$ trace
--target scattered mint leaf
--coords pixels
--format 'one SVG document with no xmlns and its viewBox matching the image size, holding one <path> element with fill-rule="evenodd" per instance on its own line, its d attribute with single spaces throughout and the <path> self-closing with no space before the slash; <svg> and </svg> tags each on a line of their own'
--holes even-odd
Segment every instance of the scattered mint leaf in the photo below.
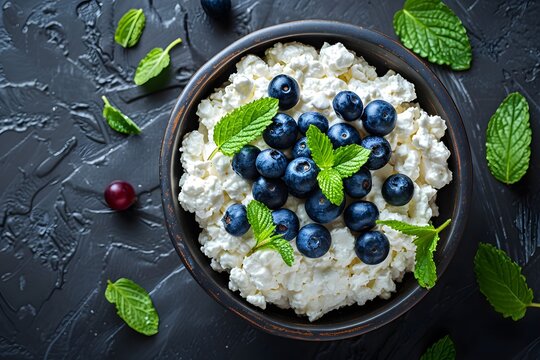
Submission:
<svg viewBox="0 0 540 360">
<path fill-rule="evenodd" d="M 110 127 L 114 130 L 120 133 L 127 134 L 140 134 L 141 130 L 130 118 L 125 115 L 118 109 L 110 104 L 108 100 L 105 96 L 101 96 L 104 103 L 103 115 L 107 122 Z"/>
<path fill-rule="evenodd" d="M 533 292 L 528 286 L 525 278 L 521 272 L 521 267 L 510 259 L 506 253 L 487 243 L 480 243 L 474 261 L 474 268 L 477 280 L 480 290 L 485 296 L 494 309 L 505 317 L 510 317 L 516 321 L 522 318 L 525 314 L 527 307 L 540 307 L 540 304 L 533 303 Z"/>
<path fill-rule="evenodd" d="M 105 296 L 108 301 L 116 305 L 118 315 L 125 321 L 128 326 L 138 332 L 148 336 L 158 333 L 159 317 L 150 297 L 147 291 L 128 278 L 120 278 L 114 283 L 108 280 L 108 284 L 105 292 Z"/>
<path fill-rule="evenodd" d="M 334 169 L 340 174 L 341 178 L 346 178 L 351 176 L 357 172 L 367 161 L 369 157 L 371 151 L 361 146 L 355 144 L 351 144 L 346 146 L 337 148 L 334 153 L 334 163 L 335 161 Z"/>
<path fill-rule="evenodd" d="M 450 337 L 446 335 L 431 346 L 427 350 L 421 357 L 420 360 L 454 360 L 456 357 L 456 352 L 454 344 Z"/>
<path fill-rule="evenodd" d="M 131 47 L 137 44 L 144 28 L 146 19 L 142 9 L 131 9 L 123 15 L 118 24 L 115 34 L 115 41 L 120 45 L 125 48 Z"/>
<path fill-rule="evenodd" d="M 334 164 L 334 153 L 332 144 L 328 136 L 320 131 L 316 126 L 310 125 L 306 133 L 307 139 L 308 148 L 310 149 L 312 157 L 314 161 L 321 170 L 331 168 Z"/>
<path fill-rule="evenodd" d="M 343 202 L 344 197 L 343 184 L 342 179 L 338 171 L 332 167 L 328 169 L 321 170 L 317 176 L 317 180 L 322 192 L 329 201 L 334 204 L 339 205 Z"/>
<path fill-rule="evenodd" d="M 395 220 L 378 220 L 376 224 L 388 226 L 393 229 L 407 235 L 414 237 L 414 242 L 417 248 L 416 250 L 414 275 L 420 285 L 425 288 L 430 289 L 435 285 L 437 279 L 436 266 L 433 258 L 433 254 L 436 248 L 439 238 L 439 233 L 447 227 L 450 223 L 452 219 L 449 219 L 436 229 L 433 225 L 418 226 Z"/>
<path fill-rule="evenodd" d="M 520 180 L 528 170 L 531 152 L 530 146 L 532 134 L 529 119 L 529 106 L 524 96 L 517 92 L 508 95 L 498 108 L 495 113 L 491 118 L 488 124 L 486 140 L 486 155 L 489 169 L 495 178 L 504 183 L 508 184 L 512 184 Z"/>
<path fill-rule="evenodd" d="M 169 53 L 172 48 L 183 41 L 179 38 L 168 45 L 164 51 L 162 48 L 155 48 L 150 51 L 139 63 L 135 73 L 134 81 L 136 85 L 141 85 L 145 83 L 151 79 L 157 76 L 168 66 L 170 62 L 170 58 Z"/>
<path fill-rule="evenodd" d="M 240 107 L 225 115 L 216 125 L 214 129 L 213 139 L 217 147 L 210 156 L 210 160 L 219 151 L 228 156 L 232 156 L 243 147 L 258 137 L 262 135 L 263 131 L 272 123 L 272 118 L 277 114 L 278 108 L 278 100 L 269 97 L 256 100 Z"/>
<path fill-rule="evenodd" d="M 273 222 L 271 210 L 262 203 L 253 199 L 247 206 L 247 217 L 255 236 L 256 243 L 249 254 L 261 250 L 273 250 L 278 252 L 281 256 L 283 260 L 289 267 L 294 263 L 294 251 L 290 243 L 280 235 L 275 233 L 276 227 Z"/>
<path fill-rule="evenodd" d="M 432 62 L 440 65 L 444 64 L 448 65 L 454 70 L 469 70 L 472 57 L 472 51 L 466 30 L 460 20 L 451 9 L 439 0 L 406 0 L 403 9 L 395 13 L 393 21 L 394 30 L 406 47 Z"/>
<path fill-rule="evenodd" d="M 340 205 L 344 199 L 343 184 L 342 179 L 352 176 L 355 173 L 366 163 L 369 157 L 370 151 L 356 144 L 340 147 L 334 150 L 331 142 L 328 136 L 320 131 L 316 126 L 310 125 L 306 133 L 308 146 L 311 152 L 313 159 L 320 171 L 317 177 L 318 183 L 324 196 L 332 203 L 336 205 Z"/>
</svg>

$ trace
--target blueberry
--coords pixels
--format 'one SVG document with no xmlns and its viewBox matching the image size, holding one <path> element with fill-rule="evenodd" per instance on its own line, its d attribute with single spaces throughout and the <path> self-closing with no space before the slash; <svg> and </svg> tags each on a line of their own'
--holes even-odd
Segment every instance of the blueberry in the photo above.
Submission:
<svg viewBox="0 0 540 360">
<path fill-rule="evenodd" d="M 382 195 L 386 202 L 392 205 L 397 206 L 401 206 L 406 204 L 412 199 L 414 192 L 414 185 L 412 180 L 407 176 L 403 174 L 395 174 L 388 177 L 383 184 L 382 189 Z"/>
<path fill-rule="evenodd" d="M 239 152 L 234 155 L 232 162 L 232 167 L 235 172 L 239 175 L 245 179 L 250 180 L 255 180 L 259 175 L 256 169 L 255 165 L 256 159 L 260 152 L 260 149 L 254 146 L 250 145 L 245 145 Z"/>
<path fill-rule="evenodd" d="M 344 191 L 350 196 L 356 198 L 360 198 L 364 197 L 371 191 L 372 185 L 372 179 L 371 172 L 367 168 L 363 167 L 357 172 L 348 178 L 343 179 Z"/>
<path fill-rule="evenodd" d="M 281 209 L 272 211 L 273 222 L 276 226 L 276 233 L 282 235 L 282 237 L 289 241 L 293 239 L 297 236 L 299 229 L 299 221 L 297 215 L 292 211 L 288 209 Z"/>
<path fill-rule="evenodd" d="M 325 227 L 319 224 L 315 224 L 311 223 L 301 228 L 296 239 L 296 244 L 298 251 L 308 258 L 318 258 L 327 253 L 331 245 L 331 234 Z"/>
<path fill-rule="evenodd" d="M 281 151 L 273 149 L 265 149 L 259 153 L 256 159 L 255 165 L 257 170 L 259 174 L 267 178 L 280 178 L 284 174 L 288 164 L 288 161 L 286 157 Z"/>
<path fill-rule="evenodd" d="M 347 121 L 353 121 L 360 118 L 362 114 L 363 110 L 363 104 L 359 96 L 355 93 L 351 91 L 342 91 L 337 94 L 333 100 L 333 106 L 334 110 L 339 117 Z"/>
<path fill-rule="evenodd" d="M 378 136 L 367 136 L 362 140 L 360 145 L 367 149 L 372 150 L 368 160 L 365 165 L 368 169 L 372 170 L 376 170 L 381 168 L 387 164 L 391 157 L 392 152 L 390 144 L 385 138 Z"/>
<path fill-rule="evenodd" d="M 366 105 L 362 118 L 364 128 L 369 134 L 383 136 L 389 134 L 395 127 L 397 116 L 395 108 L 387 102 L 382 100 L 374 100 Z"/>
<path fill-rule="evenodd" d="M 327 134 L 330 139 L 332 143 L 334 148 L 336 148 L 352 144 L 361 144 L 361 138 L 358 132 L 354 127 L 349 124 L 343 123 L 339 123 L 331 126 L 329 129 Z"/>
<path fill-rule="evenodd" d="M 295 79 L 286 75 L 282 74 L 278 75 L 272 79 L 268 87 L 268 95 L 279 100 L 279 109 L 283 110 L 287 110 L 292 108 L 298 103 L 300 95 L 299 94 L 299 86 Z"/>
<path fill-rule="evenodd" d="M 316 191 L 310 195 L 305 204 L 305 209 L 308 215 L 313 221 L 324 224 L 324 223 L 328 223 L 335 219 L 341 215 L 344 209 L 345 205 L 345 199 L 339 206 L 332 204 L 322 193 L 320 189 Z"/>
<path fill-rule="evenodd" d="M 292 147 L 297 139 L 298 131 L 298 127 L 296 121 L 288 115 L 283 113 L 278 113 L 273 119 L 271 124 L 263 131 L 263 137 L 266 143 L 271 147 L 278 149 L 286 149 Z"/>
<path fill-rule="evenodd" d="M 327 118 L 323 115 L 317 112 L 306 112 L 301 115 L 298 119 L 298 124 L 299 130 L 302 134 L 306 134 L 307 131 L 310 125 L 316 126 L 321 132 L 325 133 L 328 131 L 329 125 Z"/>
<path fill-rule="evenodd" d="M 297 141 L 297 142 L 294 146 L 292 152 L 293 157 L 295 158 L 304 157 L 311 158 L 311 152 L 307 144 L 307 139 L 308 138 L 304 137 Z"/>
<path fill-rule="evenodd" d="M 201 0 L 201 5 L 206 13 L 211 17 L 216 19 L 222 17 L 231 11 L 231 0 Z"/>
<path fill-rule="evenodd" d="M 234 236 L 241 236 L 246 233 L 250 229 L 250 225 L 247 219 L 247 211 L 245 206 L 241 204 L 233 204 L 227 208 L 226 212 L 221 220 L 224 226 L 226 231 L 230 234 Z"/>
<path fill-rule="evenodd" d="M 355 251 L 359 259 L 366 264 L 371 265 L 379 264 L 388 256 L 390 245 L 386 236 L 378 231 L 369 231 L 361 233 L 356 239 L 355 244 Z"/>
<path fill-rule="evenodd" d="M 374 227 L 379 216 L 379 211 L 375 204 L 371 202 L 367 201 L 359 201 L 351 203 L 345 210 L 344 215 L 344 220 L 347 227 L 353 231 L 361 231 L 368 230 Z"/>
<path fill-rule="evenodd" d="M 317 182 L 318 169 L 313 160 L 303 157 L 299 157 L 290 162 L 285 172 L 284 180 L 291 194 L 301 198 L 306 197 L 310 192 L 316 188 Z"/>
<path fill-rule="evenodd" d="M 288 194 L 287 186 L 285 184 L 281 179 L 268 179 L 263 177 L 259 177 L 253 184 L 252 191 L 253 198 L 261 202 L 271 209 L 277 209 L 283 206 L 287 200 Z"/>
</svg>

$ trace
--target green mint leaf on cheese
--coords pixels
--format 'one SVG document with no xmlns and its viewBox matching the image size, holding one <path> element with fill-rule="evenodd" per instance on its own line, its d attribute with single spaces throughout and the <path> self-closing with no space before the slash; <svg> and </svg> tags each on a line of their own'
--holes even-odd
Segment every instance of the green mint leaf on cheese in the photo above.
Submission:
<svg viewBox="0 0 540 360">
<path fill-rule="evenodd" d="M 511 260 L 506 253 L 489 244 L 484 243 L 480 243 L 474 261 L 474 268 L 477 280 L 480 290 L 485 296 L 494 309 L 505 317 L 510 317 L 514 320 L 520 320 L 525 314 L 527 307 L 540 307 L 540 304 L 533 303 L 533 292 L 528 286 L 525 277 L 522 275 L 520 266 Z"/>
<path fill-rule="evenodd" d="M 316 126 L 310 125 L 306 133 L 308 146 L 311 152 L 313 159 L 320 171 L 317 177 L 318 183 L 324 196 L 332 203 L 336 205 L 340 205 L 344 198 L 343 185 L 343 179 L 351 176 L 358 171 L 367 161 L 369 157 L 370 151 L 356 144 L 339 147 L 334 150 L 331 142 L 328 136 L 320 131 Z"/>
<path fill-rule="evenodd" d="M 274 233 L 275 227 L 270 209 L 260 202 L 255 200 L 251 200 L 247 207 L 247 217 L 253 231 L 257 244 L 269 239 Z"/>
<path fill-rule="evenodd" d="M 105 96 L 101 96 L 104 103 L 103 115 L 107 122 L 110 127 L 114 130 L 120 133 L 127 134 L 140 134 L 141 130 L 130 118 L 125 115 L 118 109 L 110 104 L 108 100 Z"/>
<path fill-rule="evenodd" d="M 172 48 L 183 41 L 179 38 L 168 45 L 164 51 L 162 48 L 155 48 L 150 51 L 139 63 L 135 73 L 134 81 L 136 85 L 141 85 L 145 83 L 151 79 L 157 76 L 168 66 L 170 62 L 170 58 L 169 53 Z"/>
<path fill-rule="evenodd" d="M 280 235 L 275 233 L 276 227 L 273 221 L 271 210 L 262 203 L 253 199 L 247 206 L 247 217 L 253 231 L 255 237 L 256 243 L 248 255 L 260 250 L 273 250 L 278 252 L 281 256 L 283 260 L 288 266 L 292 266 L 294 259 L 294 251 L 290 243 Z"/>
<path fill-rule="evenodd" d="M 281 256 L 283 260 L 288 266 L 292 266 L 294 262 L 294 250 L 289 242 L 289 241 L 278 235 L 273 237 L 271 241 L 267 243 L 256 248 L 256 250 L 262 250 L 267 249 L 277 251 Z"/>
<path fill-rule="evenodd" d="M 532 134 L 529 119 L 529 106 L 525 97 L 518 93 L 512 93 L 503 101 L 489 121 L 487 130 L 486 153 L 489 168 L 494 177 L 500 181 L 507 184 L 512 184 L 520 180 L 528 170 L 531 153 L 530 147 Z"/>
<path fill-rule="evenodd" d="M 272 123 L 272 118 L 277 114 L 278 108 L 278 100 L 269 97 L 256 100 L 240 107 L 225 115 L 216 125 L 214 129 L 213 139 L 217 147 L 210 156 L 210 160 L 219 151 L 228 156 L 232 156 L 244 146 L 262 135 L 263 131 Z"/>
<path fill-rule="evenodd" d="M 367 149 L 355 144 L 351 144 L 346 146 L 337 148 L 334 153 L 334 169 L 339 173 L 342 178 L 347 178 L 358 172 L 362 165 L 366 163 L 368 159 L 371 151 Z"/>
<path fill-rule="evenodd" d="M 393 21 L 394 30 L 406 47 L 433 63 L 449 65 L 454 70 L 464 70 L 469 69 L 472 58 L 472 51 L 466 30 L 460 20 L 451 9 L 439 0 L 406 0 L 403 9 L 395 13 Z"/>
<path fill-rule="evenodd" d="M 105 292 L 105 296 L 108 301 L 116 305 L 117 313 L 126 323 L 129 327 L 142 334 L 149 336 L 158 333 L 159 317 L 150 297 L 147 291 L 131 280 L 124 278 L 120 278 L 114 283 L 108 280 L 108 284 Z"/>
<path fill-rule="evenodd" d="M 333 147 L 331 142 L 328 136 L 320 131 L 316 126 L 310 125 L 306 133 L 307 139 L 307 145 L 311 152 L 314 161 L 320 169 L 326 169 L 331 168 L 334 164 L 334 156 Z"/>
<path fill-rule="evenodd" d="M 420 286 L 429 289 L 435 285 L 437 279 L 436 266 L 433 258 L 433 254 L 436 248 L 439 238 L 439 233 L 443 230 L 450 224 L 451 220 L 449 219 L 436 229 L 433 225 L 418 226 L 395 220 L 378 220 L 377 224 L 387 226 L 402 233 L 413 237 L 416 248 L 414 275 Z"/>
<path fill-rule="evenodd" d="M 321 170 L 317 176 L 317 180 L 320 188 L 325 197 L 332 203 L 338 205 L 342 203 L 344 198 L 343 184 L 342 179 L 338 171 L 332 168 Z"/>
<path fill-rule="evenodd" d="M 421 357 L 420 360 L 455 360 L 456 356 L 456 352 L 454 344 L 450 337 L 446 335 L 431 346 L 427 350 Z"/>
<path fill-rule="evenodd" d="M 131 47 L 137 44 L 144 28 L 146 19 L 142 9 L 131 9 L 123 15 L 118 24 L 115 34 L 115 41 L 120 45 L 125 48 Z"/>
</svg>

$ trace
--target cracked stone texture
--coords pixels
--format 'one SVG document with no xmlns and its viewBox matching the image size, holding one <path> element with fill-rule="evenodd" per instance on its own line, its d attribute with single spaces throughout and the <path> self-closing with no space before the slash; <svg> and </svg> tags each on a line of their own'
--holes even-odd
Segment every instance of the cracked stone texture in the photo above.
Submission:
<svg viewBox="0 0 540 360">
<path fill-rule="evenodd" d="M 489 175 L 485 158 L 485 130 L 490 116 L 508 92 L 519 91 L 529 100 L 534 138 L 540 133 L 540 41 L 540 3 L 533 0 L 446 0 L 461 19 L 469 32 L 474 54 L 472 70 L 456 73 L 442 67 L 431 66 L 450 92 L 462 114 L 472 148 L 475 179 L 471 218 L 456 256 L 437 286 L 414 309 L 390 324 L 367 335 L 343 341 L 312 343 L 288 340 L 262 333 L 220 306 L 194 282 L 174 251 L 163 224 L 157 167 L 162 134 L 176 98 L 193 73 L 214 54 L 239 37 L 263 27 L 292 20 L 321 18 L 343 21 L 375 29 L 394 37 L 392 18 L 402 1 L 233 0 L 232 26 L 226 30 L 209 20 L 202 11 L 198 0 L 99 1 L 91 0 L 8 0 L 1 3 L 0 36 L 0 234 L 0 359 L 130 358 L 135 359 L 311 358 L 376 359 L 417 358 L 429 344 L 448 332 L 455 341 L 459 358 L 540 359 L 539 311 L 532 309 L 519 323 L 504 319 L 492 310 L 477 289 L 471 262 L 479 241 L 488 241 L 502 248 L 522 265 L 531 287 L 540 295 L 540 158 L 540 142 L 534 140 L 530 171 L 519 184 L 507 188 Z M 161 318 L 159 335 L 147 338 L 126 327 L 103 297 L 106 280 L 125 276 L 133 279 L 150 291 Z M 185 43 L 172 51 L 172 65 L 149 87 L 136 87 L 131 80 L 139 59 L 153 47 L 165 45 L 180 36 Z M 131 7 L 142 7 L 148 20 L 139 45 L 126 51 L 112 41 L 116 21 Z M 113 179 L 125 179 L 134 184 L 140 199 L 136 207 L 125 213 L 110 212 L 102 198 L 103 188 Z M 109 130 L 101 116 L 103 94 L 132 117 L 144 129 L 141 135 L 127 138 Z"/>
</svg>

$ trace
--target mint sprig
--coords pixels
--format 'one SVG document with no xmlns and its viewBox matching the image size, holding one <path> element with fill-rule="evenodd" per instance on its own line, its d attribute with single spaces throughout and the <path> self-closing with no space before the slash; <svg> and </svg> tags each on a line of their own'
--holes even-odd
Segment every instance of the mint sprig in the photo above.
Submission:
<svg viewBox="0 0 540 360">
<path fill-rule="evenodd" d="M 169 53 L 172 48 L 183 41 L 179 38 L 169 44 L 165 49 L 159 48 L 155 48 L 150 51 L 143 59 L 141 59 L 136 70 L 134 80 L 135 84 L 140 85 L 144 84 L 151 79 L 157 76 L 168 66 L 170 62 L 170 58 Z"/>
<path fill-rule="evenodd" d="M 510 317 L 516 321 L 522 318 L 525 314 L 528 307 L 540 307 L 540 303 L 533 303 L 533 291 L 527 284 L 525 277 L 521 274 L 521 267 L 510 258 L 506 253 L 487 243 L 480 243 L 474 261 L 474 268 L 477 281 L 481 291 L 496 311 L 500 313 L 505 317 Z"/>
<path fill-rule="evenodd" d="M 306 133 L 308 146 L 311 152 L 314 161 L 320 170 L 317 180 L 323 194 L 330 202 L 336 205 L 340 205 L 344 199 L 343 184 L 342 179 L 352 176 L 355 173 L 367 162 L 371 151 L 359 145 L 355 144 L 340 147 L 334 150 L 331 142 L 328 136 L 320 131 L 316 126 L 310 125 Z"/>
<path fill-rule="evenodd" d="M 439 239 L 439 233 L 447 227 L 450 223 L 452 219 L 449 219 L 436 229 L 433 225 L 418 226 L 395 220 L 378 220 L 376 224 L 388 226 L 393 229 L 407 235 L 414 237 L 414 242 L 417 248 L 416 249 L 414 275 L 420 286 L 429 289 L 435 285 L 437 279 L 436 266 L 433 258 L 433 254 L 435 250 Z"/>
<path fill-rule="evenodd" d="M 454 360 L 456 357 L 456 352 L 454 344 L 451 338 L 447 335 L 446 335 L 431 346 L 427 350 L 421 357 L 420 360 Z"/>
<path fill-rule="evenodd" d="M 125 13 L 119 21 L 115 34 L 115 41 L 124 48 L 131 47 L 137 44 L 144 28 L 146 19 L 142 9 L 131 9 Z"/>
<path fill-rule="evenodd" d="M 273 221 L 271 210 L 262 203 L 253 199 L 247 206 L 247 217 L 253 231 L 256 241 L 256 243 L 248 255 L 260 250 L 273 250 L 278 252 L 281 256 L 283 260 L 289 267 L 294 263 L 294 251 L 290 243 L 280 235 L 275 233 L 276 227 Z"/>
<path fill-rule="evenodd" d="M 486 155 L 489 169 L 495 178 L 504 183 L 508 184 L 512 184 L 520 180 L 528 170 L 531 153 L 530 147 L 532 135 L 529 119 L 529 106 L 527 101 L 524 96 L 517 92 L 509 95 L 506 98 L 500 105 L 490 120 L 488 124 L 486 140 Z"/>
<path fill-rule="evenodd" d="M 108 301 L 116 305 L 117 313 L 126 323 L 129 327 L 142 334 L 149 336 L 157 333 L 159 325 L 159 316 L 147 291 L 143 288 L 131 280 L 126 278 L 120 278 L 114 283 L 108 280 L 108 284 L 105 292 L 105 296 Z"/>
<path fill-rule="evenodd" d="M 472 58 L 472 51 L 466 30 L 460 20 L 452 10 L 439 0 L 406 0 L 403 9 L 398 11 L 394 16 L 393 23 L 395 31 L 405 46 L 421 56 L 428 59 L 432 63 L 449 65 L 454 70 L 464 70 L 469 69 Z"/>
<path fill-rule="evenodd" d="M 214 129 L 213 139 L 217 147 L 212 153 L 208 159 L 212 159 L 215 154 L 220 151 L 227 156 L 232 156 L 244 146 L 262 135 L 263 131 L 272 123 L 272 118 L 277 114 L 279 100 L 267 97 L 256 100 L 240 107 L 225 115 L 216 125 Z"/>
<path fill-rule="evenodd" d="M 110 127 L 114 130 L 120 133 L 127 134 L 140 134 L 141 130 L 130 118 L 125 115 L 117 108 L 111 105 L 111 104 L 105 96 L 101 96 L 104 103 L 103 111 L 103 115 L 107 122 Z"/>
</svg>

